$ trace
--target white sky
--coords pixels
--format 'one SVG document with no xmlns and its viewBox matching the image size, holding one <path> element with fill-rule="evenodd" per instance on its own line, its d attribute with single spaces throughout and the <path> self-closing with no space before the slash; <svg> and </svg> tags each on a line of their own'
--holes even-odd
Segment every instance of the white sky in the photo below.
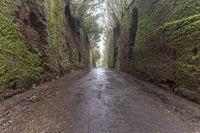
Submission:
<svg viewBox="0 0 200 133">
<path fill-rule="evenodd" d="M 105 25 L 106 22 L 104 21 L 106 16 L 105 14 L 105 10 L 103 10 L 107 7 L 106 6 L 105 2 L 102 2 L 100 6 L 99 4 L 99 8 L 96 8 L 96 14 L 101 14 L 99 19 L 97 20 L 99 21 L 97 21 L 101 28 L 102 26 L 104 29 Z M 98 44 L 101 56 L 100 62 L 100 66 L 102 66 L 102 63 L 104 55 L 105 43 L 105 41 L 104 36 L 105 38 L 104 34 L 104 30 L 101 36 L 100 41 L 99 43 L 98 41 Z"/>
</svg>

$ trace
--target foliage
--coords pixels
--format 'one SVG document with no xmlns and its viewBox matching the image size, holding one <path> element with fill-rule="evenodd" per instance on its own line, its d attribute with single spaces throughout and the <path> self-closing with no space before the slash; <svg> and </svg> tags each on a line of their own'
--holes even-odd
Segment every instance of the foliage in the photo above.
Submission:
<svg viewBox="0 0 200 133">
<path fill-rule="evenodd" d="M 99 41 L 100 35 L 102 30 L 97 23 L 98 18 L 99 20 L 99 15 L 94 13 L 94 9 L 98 6 L 98 1 L 92 0 L 78 0 L 80 1 L 75 0 L 71 0 L 71 8 L 72 14 L 80 23 L 82 27 L 87 34 L 91 43 L 95 44 L 96 43 Z"/>
<path fill-rule="evenodd" d="M 89 0 L 71 0 L 70 2 L 72 15 L 77 19 L 83 29 L 84 32 L 86 33 L 89 40 L 90 46 L 90 64 L 93 66 L 95 66 L 96 62 L 100 59 L 98 58 L 96 58 L 96 54 L 98 55 L 100 54 L 97 47 L 97 44 L 100 40 L 100 36 L 102 32 L 102 26 L 101 28 L 97 22 L 100 16 L 99 15 L 99 14 L 94 12 L 96 7 L 98 7 L 98 6 L 101 1 Z"/>
<path fill-rule="evenodd" d="M 19 84 L 17 85 L 23 84 L 32 80 L 36 80 L 39 79 L 43 70 L 40 66 L 40 61 L 38 55 L 31 53 L 27 50 L 25 42 L 23 37 L 21 33 L 20 32 L 19 23 L 18 19 L 14 16 L 15 12 L 20 4 L 20 0 L 13 1 L 1 0 L 0 3 L 0 56 L 0 85 L 9 85 L 12 81 L 12 85 Z"/>
</svg>

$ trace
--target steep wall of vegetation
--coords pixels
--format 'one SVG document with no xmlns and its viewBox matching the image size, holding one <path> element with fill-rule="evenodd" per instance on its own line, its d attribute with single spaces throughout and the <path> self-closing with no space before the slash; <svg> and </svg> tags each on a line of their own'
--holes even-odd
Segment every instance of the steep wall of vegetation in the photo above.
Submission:
<svg viewBox="0 0 200 133">
<path fill-rule="evenodd" d="M 0 3 L 0 99 L 7 97 L 19 92 L 24 91 L 27 86 L 52 79 L 53 78 L 60 76 L 74 69 L 89 67 L 89 41 L 88 36 L 80 24 L 78 18 L 73 17 L 71 11 L 70 6 L 67 1 L 61 0 L 1 0 Z"/>
<path fill-rule="evenodd" d="M 107 45 L 107 49 L 111 49 L 113 56 L 117 53 L 117 61 L 109 60 L 107 64 L 113 63 L 115 67 L 120 70 L 125 71 L 152 81 L 156 83 L 168 85 L 174 92 L 200 103 L 200 32 L 200 3 L 196 0 L 147 0 L 137 0 L 131 5 L 126 7 L 121 14 L 119 21 L 121 30 L 118 43 L 108 42 L 113 45 Z M 119 33 L 113 32 L 113 36 Z M 113 50 L 114 45 L 118 46 Z M 109 39 L 112 41 L 114 37 Z"/>
</svg>

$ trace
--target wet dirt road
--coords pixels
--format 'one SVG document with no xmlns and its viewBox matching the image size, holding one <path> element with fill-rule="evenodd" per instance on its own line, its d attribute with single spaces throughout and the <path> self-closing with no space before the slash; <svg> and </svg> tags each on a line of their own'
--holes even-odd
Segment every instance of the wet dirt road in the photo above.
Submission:
<svg viewBox="0 0 200 133">
<path fill-rule="evenodd" d="M 149 83 L 144 82 L 140 80 L 121 72 L 99 68 L 88 71 L 77 71 L 65 76 L 58 80 L 39 86 L 37 89 L 29 91 L 0 103 L 0 133 L 200 133 L 200 106 L 185 100 L 167 91 Z"/>
</svg>

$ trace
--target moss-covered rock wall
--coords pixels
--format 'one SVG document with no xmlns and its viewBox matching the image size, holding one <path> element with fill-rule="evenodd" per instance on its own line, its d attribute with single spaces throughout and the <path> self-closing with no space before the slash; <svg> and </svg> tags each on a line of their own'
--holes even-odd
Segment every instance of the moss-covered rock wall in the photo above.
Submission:
<svg viewBox="0 0 200 133">
<path fill-rule="evenodd" d="M 200 103 L 200 7 L 200 2 L 196 0 L 137 0 L 133 6 L 125 10 L 124 14 L 121 20 L 121 31 L 119 48 L 118 55 L 118 65 L 120 70 L 125 71 L 163 85 L 165 86 L 167 85 L 176 93 L 186 97 L 191 100 L 193 100 Z M 138 19 L 137 25 L 135 28 L 133 23 L 137 20 Z M 136 9 L 138 13 L 138 17 L 134 16 Z M 133 36 L 133 31 L 137 30 L 136 34 L 137 35 Z M 132 39 L 135 42 L 131 42 Z"/>
<path fill-rule="evenodd" d="M 69 72 L 74 69 L 89 67 L 89 50 L 87 34 L 83 30 L 76 19 L 71 14 L 69 5 L 66 4 L 64 0 L 1 0 L 0 3 L 0 98 L 7 97 L 24 90 L 28 86 L 60 76 L 67 72 Z"/>
</svg>

